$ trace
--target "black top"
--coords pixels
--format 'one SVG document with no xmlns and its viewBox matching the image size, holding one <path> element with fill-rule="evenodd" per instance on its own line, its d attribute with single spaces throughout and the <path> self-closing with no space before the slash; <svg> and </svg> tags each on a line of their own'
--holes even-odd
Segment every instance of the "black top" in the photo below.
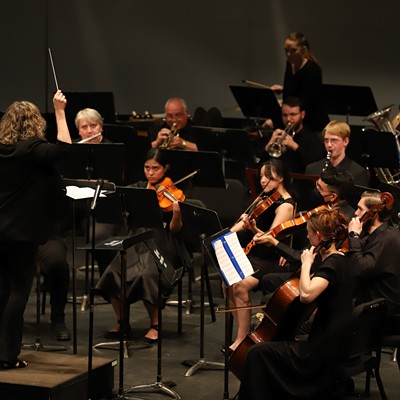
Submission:
<svg viewBox="0 0 400 400">
<path fill-rule="evenodd" d="M 356 185 L 368 187 L 369 185 L 369 180 L 368 171 L 356 162 L 352 160 L 347 156 L 334 168 L 338 168 L 346 170 L 350 173 L 353 179 L 353 183 Z M 318 161 L 311 163 L 305 167 L 305 174 L 315 175 L 319 176 L 325 166 L 326 158 L 325 158 Z"/>
<path fill-rule="evenodd" d="M 400 258 L 400 232 L 386 223 L 384 223 L 371 234 L 361 238 L 349 238 L 349 253 L 355 266 L 357 267 L 357 285 L 356 298 L 358 303 L 366 302 L 378 298 L 385 298 L 388 306 L 388 310 L 390 314 L 400 313 L 400 275 L 398 265 Z"/>
<path fill-rule="evenodd" d="M 61 178 L 55 167 L 55 161 L 69 150 L 69 144 L 63 143 L 51 144 L 44 140 L 35 137 L 26 140 L 22 140 L 12 145 L 0 144 L 0 240 L 6 240 L 31 242 L 40 244 L 45 242 L 53 231 L 56 220 L 55 217 L 65 213 L 65 188 Z"/>
<path fill-rule="evenodd" d="M 308 60 L 306 64 L 294 75 L 292 72 L 291 64 L 287 61 L 284 79 L 283 101 L 289 97 L 298 97 L 302 102 L 306 113 L 304 121 L 305 125 L 314 130 L 321 132 L 329 121 L 327 114 L 323 111 L 322 92 L 322 71 L 316 63 L 310 60 Z"/>
</svg>

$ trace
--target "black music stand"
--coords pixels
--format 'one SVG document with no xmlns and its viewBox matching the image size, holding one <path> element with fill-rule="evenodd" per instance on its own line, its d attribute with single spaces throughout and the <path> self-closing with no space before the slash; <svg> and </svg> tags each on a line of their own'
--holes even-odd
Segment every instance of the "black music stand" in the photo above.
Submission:
<svg viewBox="0 0 400 400">
<path fill-rule="evenodd" d="M 230 342 L 231 317 L 227 311 L 225 314 L 225 348 L 226 350 L 224 354 L 224 391 L 223 400 L 229 400 L 229 373 L 228 364 L 230 355 L 228 350 Z M 228 232 L 230 228 L 227 228 L 203 239 L 203 245 L 205 250 L 217 271 L 220 273 L 220 269 L 218 263 L 212 244 L 213 240 L 214 240 Z M 229 292 L 230 291 L 226 290 L 225 303 L 225 309 L 229 309 Z"/>
<path fill-rule="evenodd" d="M 373 129 L 368 129 L 364 131 L 360 130 L 361 131 L 354 130 L 351 135 L 351 138 L 347 153 L 348 153 L 349 157 L 369 169 L 374 168 L 382 168 L 399 169 L 399 157 L 397 139 L 391 132 L 378 132 Z"/>
<path fill-rule="evenodd" d="M 126 158 L 125 179 L 125 184 L 128 184 L 136 182 L 140 180 L 144 180 L 143 166 L 147 152 L 151 147 L 151 139 L 147 132 L 143 131 L 139 131 L 133 127 L 129 125 L 103 124 L 103 136 L 114 143 L 124 143 L 126 147 L 126 153 L 130 155 Z"/>
<path fill-rule="evenodd" d="M 117 143 L 107 144 L 83 144 L 73 143 L 68 156 L 58 162 L 58 168 L 61 174 L 64 178 L 78 180 L 85 180 L 101 179 L 119 184 L 124 184 L 126 149 L 124 144 Z M 81 300 L 82 305 L 80 310 L 85 311 L 87 308 L 89 288 L 88 284 L 89 278 L 88 258 L 86 258 L 85 277 L 85 291 Z M 86 233 L 88 236 L 89 228 L 89 218 L 86 228 Z M 76 210 L 74 201 L 74 215 Z"/>
<path fill-rule="evenodd" d="M 218 128 L 197 126 L 193 126 L 191 129 L 199 149 L 205 151 L 216 151 L 220 153 L 224 162 L 224 171 L 229 160 L 239 164 L 242 171 L 248 166 L 256 165 L 256 157 L 253 144 L 249 135 L 246 130 L 242 129 L 222 128 Z M 244 180 L 242 176 L 240 180 Z"/>
<path fill-rule="evenodd" d="M 271 89 L 230 85 L 229 87 L 243 114 L 246 118 L 254 118 L 258 127 L 260 119 L 271 119 L 273 122 L 275 127 L 281 127 L 283 126 L 280 107 L 275 94 Z"/>
<path fill-rule="evenodd" d="M 175 270 L 173 266 L 169 265 L 158 249 L 154 248 L 144 240 L 144 242 L 148 249 L 158 268 L 159 273 L 158 284 L 159 284 L 158 291 L 158 333 L 159 333 L 157 345 L 157 374 L 156 383 L 132 386 L 124 393 L 150 391 L 156 391 L 170 396 L 176 399 L 181 399 L 181 396 L 171 388 L 171 385 L 167 385 L 162 382 L 162 293 L 161 280 L 163 275 L 173 286 L 182 277 L 183 267 Z M 134 188 L 120 188 L 117 190 L 122 194 L 126 215 L 131 226 L 163 229 L 163 221 L 155 190 L 150 189 Z M 123 339 L 121 337 L 120 342 L 120 348 Z M 138 206 L 139 202 L 143 206 Z"/>
<path fill-rule="evenodd" d="M 347 123 L 349 122 L 349 116 L 366 116 L 376 111 L 377 107 L 371 88 L 364 86 L 352 86 L 342 85 L 324 84 L 322 88 L 322 96 L 324 109 L 328 114 L 345 115 Z"/>
<path fill-rule="evenodd" d="M 191 180 L 192 184 L 196 186 L 209 187 L 225 187 L 225 180 L 222 168 L 222 160 L 220 154 L 215 152 L 200 151 L 196 152 L 177 150 L 165 149 L 161 149 L 167 163 L 170 164 L 169 175 L 173 181 L 177 180 L 196 170 L 200 170 Z"/>
<path fill-rule="evenodd" d="M 126 148 L 124 144 L 120 143 L 86 144 L 72 143 L 68 156 L 58 162 L 58 167 L 61 174 L 64 178 L 77 179 L 102 179 L 113 182 L 119 185 L 125 184 L 124 179 L 126 152 Z"/>
<path fill-rule="evenodd" d="M 211 293 L 210 283 L 207 266 L 207 259 L 203 251 L 202 240 L 213 233 L 221 229 L 221 225 L 217 214 L 215 211 L 192 205 L 184 202 L 180 204 L 184 224 L 183 233 L 193 245 L 197 247 L 196 251 L 203 253 L 203 262 L 201 266 L 200 312 L 200 358 L 197 360 L 185 360 L 181 363 L 190 367 L 184 375 L 188 377 L 193 375 L 198 369 L 204 369 L 221 370 L 223 367 L 223 363 L 206 361 L 204 354 L 204 308 L 205 304 L 204 293 L 204 286 L 207 285 L 208 293 Z M 210 305 L 210 309 L 214 310 L 214 302 L 209 297 Z M 215 321 L 215 315 L 211 314 L 214 316 L 213 321 Z"/>
</svg>

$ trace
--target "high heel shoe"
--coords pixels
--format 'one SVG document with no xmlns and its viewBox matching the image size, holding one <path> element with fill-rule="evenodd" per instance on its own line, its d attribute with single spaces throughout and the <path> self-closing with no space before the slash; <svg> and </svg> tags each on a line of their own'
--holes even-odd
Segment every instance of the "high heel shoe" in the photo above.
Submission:
<svg viewBox="0 0 400 400">
<path fill-rule="evenodd" d="M 154 338 L 151 338 L 144 336 L 144 341 L 148 344 L 154 344 L 158 342 L 158 337 L 153 339 Z M 150 329 L 153 329 L 157 331 L 158 333 L 158 325 L 151 325 Z"/>
</svg>

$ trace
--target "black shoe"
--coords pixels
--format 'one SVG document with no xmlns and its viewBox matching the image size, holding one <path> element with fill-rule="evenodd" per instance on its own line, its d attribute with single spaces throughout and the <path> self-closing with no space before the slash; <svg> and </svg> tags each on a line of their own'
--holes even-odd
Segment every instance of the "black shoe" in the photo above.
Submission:
<svg viewBox="0 0 400 400">
<path fill-rule="evenodd" d="M 53 324 L 53 328 L 55 339 L 58 341 L 66 341 L 71 340 L 71 335 L 68 329 L 65 324 L 66 323 L 55 323 L 57 324 Z"/>
<path fill-rule="evenodd" d="M 225 345 L 224 347 L 223 345 L 220 350 L 223 355 L 225 355 L 226 349 Z M 234 350 L 229 347 L 228 348 L 228 355 L 231 356 L 234 351 Z"/>
</svg>

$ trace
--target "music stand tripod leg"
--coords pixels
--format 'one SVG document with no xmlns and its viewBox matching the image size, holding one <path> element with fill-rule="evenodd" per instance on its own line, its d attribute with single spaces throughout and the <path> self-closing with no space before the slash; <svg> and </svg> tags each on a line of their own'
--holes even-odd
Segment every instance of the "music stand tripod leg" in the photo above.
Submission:
<svg viewBox="0 0 400 400">
<path fill-rule="evenodd" d="M 205 301 L 204 296 L 205 278 L 207 265 L 206 264 L 206 257 L 204 257 L 204 261 L 201 267 L 201 277 L 200 300 L 200 358 L 197 360 L 186 360 L 182 361 L 182 364 L 191 366 L 185 374 L 186 378 L 192 376 L 197 370 L 202 369 L 220 370 L 224 369 L 224 363 L 206 361 L 204 355 L 204 327 Z"/>
<path fill-rule="evenodd" d="M 175 391 L 170 387 L 175 385 L 172 381 L 170 386 L 162 382 L 162 278 L 162 271 L 163 265 L 160 265 L 159 260 L 155 255 L 148 243 L 145 240 L 144 243 L 146 245 L 158 268 L 158 300 L 157 298 L 158 306 L 158 331 L 157 354 L 157 375 L 156 382 L 151 384 L 146 384 L 133 386 L 126 390 L 125 393 L 138 392 L 156 391 L 169 396 L 177 400 L 181 400 L 183 398 Z"/>
</svg>

